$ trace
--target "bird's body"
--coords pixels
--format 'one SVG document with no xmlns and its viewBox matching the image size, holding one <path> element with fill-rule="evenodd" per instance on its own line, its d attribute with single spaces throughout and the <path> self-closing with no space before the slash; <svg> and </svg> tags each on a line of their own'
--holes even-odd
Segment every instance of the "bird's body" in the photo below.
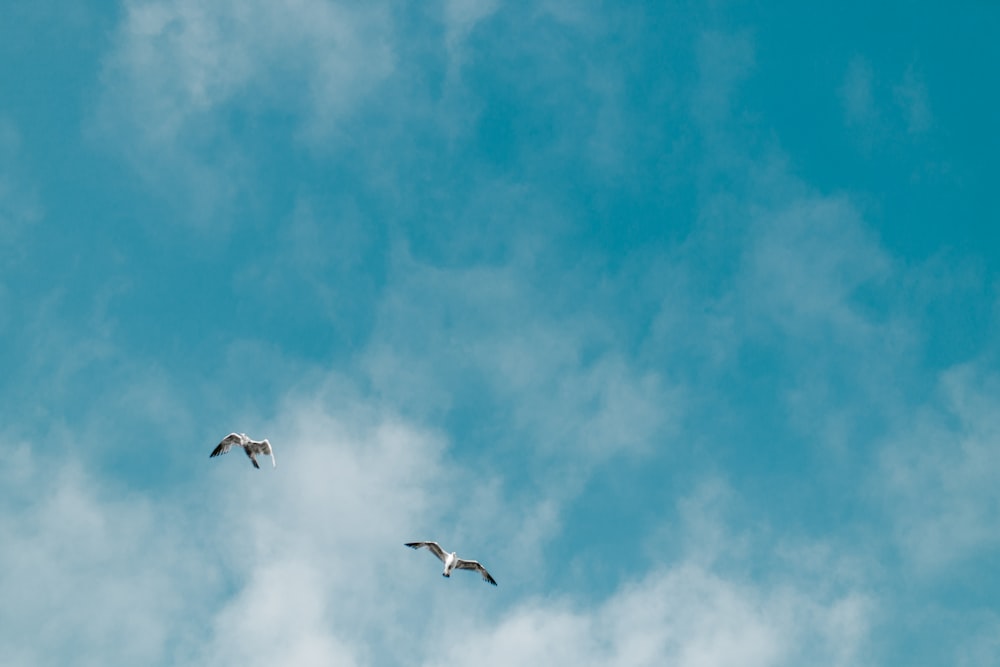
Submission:
<svg viewBox="0 0 1000 667">
<path fill-rule="evenodd" d="M 429 541 L 427 542 L 417 542 L 407 543 L 404 545 L 414 549 L 426 548 L 430 551 L 444 563 L 444 569 L 441 576 L 450 577 L 451 572 L 455 569 L 477 570 L 485 581 L 495 586 L 498 584 L 485 568 L 477 561 L 458 558 L 455 552 L 446 552 L 435 542 Z"/>
<path fill-rule="evenodd" d="M 269 455 L 272 460 L 272 466 L 276 468 L 276 464 L 272 448 L 268 440 L 256 441 L 251 439 L 243 433 L 231 433 L 223 439 L 210 455 L 210 457 L 215 457 L 226 453 L 234 446 L 239 446 L 243 448 L 255 468 L 260 468 L 256 458 L 257 455 Z"/>
</svg>

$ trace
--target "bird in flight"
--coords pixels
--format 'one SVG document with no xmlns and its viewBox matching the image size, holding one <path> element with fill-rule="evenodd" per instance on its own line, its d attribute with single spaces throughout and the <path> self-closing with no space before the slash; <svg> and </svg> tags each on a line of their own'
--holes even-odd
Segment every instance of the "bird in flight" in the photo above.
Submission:
<svg viewBox="0 0 1000 667">
<path fill-rule="evenodd" d="M 209 457 L 215 457 L 228 452 L 234 445 L 243 447 L 246 453 L 255 468 L 260 468 L 256 458 L 257 454 L 264 455 L 269 455 L 272 460 L 272 466 L 276 467 L 273 451 L 271 445 L 267 439 L 260 441 L 255 441 L 251 439 L 243 433 L 231 433 L 225 437 L 211 453 Z"/>
<path fill-rule="evenodd" d="M 449 577 L 453 569 L 477 570 L 485 581 L 495 586 L 498 584 L 485 568 L 477 561 L 458 558 L 455 552 L 448 553 L 441 548 L 438 543 L 431 541 L 425 542 L 416 542 L 406 543 L 405 546 L 415 549 L 427 548 L 444 563 L 444 569 L 442 576 Z"/>
</svg>

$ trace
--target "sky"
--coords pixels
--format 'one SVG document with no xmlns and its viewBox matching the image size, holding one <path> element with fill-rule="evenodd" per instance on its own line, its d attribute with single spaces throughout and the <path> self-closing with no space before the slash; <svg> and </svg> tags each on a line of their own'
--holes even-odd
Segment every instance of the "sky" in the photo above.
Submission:
<svg viewBox="0 0 1000 667">
<path fill-rule="evenodd" d="M 437 0 L 430 2 L 323 0 L 9 2 L 0 25 L 0 506 L 0 655 L 17 666 L 92 665 L 600 666 L 997 665 L 1000 661 L 1000 227 L 996 163 L 1000 10 L 995 3 L 816 3 Z M 278 467 L 254 470 L 243 455 L 207 456 L 230 431 L 271 440 Z M 403 544 L 428 539 L 490 568 L 496 589 L 469 572 L 442 579 L 440 562 Z"/>
</svg>

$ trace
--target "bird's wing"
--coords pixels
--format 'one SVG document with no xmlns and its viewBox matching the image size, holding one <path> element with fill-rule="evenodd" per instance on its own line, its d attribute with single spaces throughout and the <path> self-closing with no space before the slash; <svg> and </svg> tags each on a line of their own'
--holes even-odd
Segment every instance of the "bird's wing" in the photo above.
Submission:
<svg viewBox="0 0 1000 667">
<path fill-rule="evenodd" d="M 276 467 L 276 463 L 274 457 L 272 448 L 268 440 L 256 441 L 250 440 L 245 446 L 247 451 L 256 467 L 256 455 L 269 455 L 272 459 L 272 467 Z"/>
<path fill-rule="evenodd" d="M 255 454 L 252 447 L 244 447 L 243 450 L 247 453 L 247 457 L 249 457 L 250 461 L 257 470 L 260 470 L 260 466 L 257 462 L 257 454 Z"/>
<path fill-rule="evenodd" d="M 477 570 L 482 576 L 484 580 L 496 587 L 497 583 L 489 573 L 478 561 L 470 560 L 457 559 L 455 566 L 456 569 Z"/>
<path fill-rule="evenodd" d="M 443 562 L 446 562 L 446 555 L 442 548 L 436 542 L 431 541 L 427 542 L 417 542 L 407 543 L 404 545 L 414 549 L 418 549 L 424 547 L 428 548 L 431 552 Z"/>
<path fill-rule="evenodd" d="M 215 457 L 219 455 L 227 453 L 231 449 L 234 444 L 241 444 L 242 440 L 239 434 L 235 433 L 231 433 L 223 439 L 210 455 L 210 457 Z"/>
</svg>

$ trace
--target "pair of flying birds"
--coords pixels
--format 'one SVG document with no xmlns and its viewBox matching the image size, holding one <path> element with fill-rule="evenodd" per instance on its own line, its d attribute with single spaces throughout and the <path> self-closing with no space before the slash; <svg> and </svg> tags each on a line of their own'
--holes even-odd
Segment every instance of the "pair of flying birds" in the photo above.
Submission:
<svg viewBox="0 0 1000 667">
<path fill-rule="evenodd" d="M 497 583 L 487 570 L 477 561 L 458 558 L 455 552 L 446 552 L 436 542 L 430 541 L 405 543 L 405 546 L 415 549 L 426 548 L 444 563 L 444 570 L 441 576 L 450 577 L 452 570 L 474 570 L 479 572 L 485 581 L 496 587 Z M 259 455 L 272 457 L 272 467 L 276 467 L 272 446 L 267 439 L 256 441 L 251 439 L 243 433 L 231 433 L 223 439 L 209 456 L 214 457 L 227 453 L 234 446 L 242 447 L 256 469 L 260 468 L 256 457 Z"/>
</svg>

